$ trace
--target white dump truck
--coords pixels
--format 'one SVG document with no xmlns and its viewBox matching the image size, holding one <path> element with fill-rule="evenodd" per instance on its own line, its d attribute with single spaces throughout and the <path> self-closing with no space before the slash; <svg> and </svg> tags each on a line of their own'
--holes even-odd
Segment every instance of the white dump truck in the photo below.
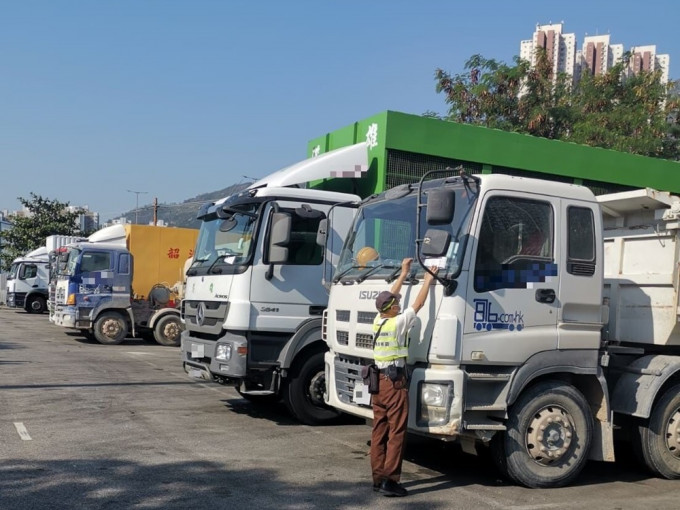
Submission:
<svg viewBox="0 0 680 510">
<path fill-rule="evenodd" d="M 514 482 L 530 487 L 566 486 L 578 475 L 587 460 L 614 461 L 614 436 L 629 440 L 644 465 L 661 477 L 680 478 L 680 357 L 679 258 L 680 198 L 648 189 L 598 196 L 582 186 L 502 175 L 464 175 L 428 180 L 432 173 L 416 184 L 401 186 L 364 200 L 346 239 L 324 317 L 324 333 L 330 350 L 326 355 L 327 404 L 346 413 L 372 418 L 370 399 L 361 376 L 361 368 L 372 361 L 374 302 L 378 292 L 389 289 L 405 256 L 418 259 L 402 290 L 402 307 L 407 307 L 419 292 L 425 271 L 439 267 L 432 293 L 410 333 L 408 365 L 411 369 L 409 431 L 422 435 L 460 442 L 465 451 L 475 452 L 480 444 L 489 446 L 500 469 Z M 368 265 L 357 263 L 356 254 L 367 245 L 378 251 L 380 257 Z"/>
</svg>

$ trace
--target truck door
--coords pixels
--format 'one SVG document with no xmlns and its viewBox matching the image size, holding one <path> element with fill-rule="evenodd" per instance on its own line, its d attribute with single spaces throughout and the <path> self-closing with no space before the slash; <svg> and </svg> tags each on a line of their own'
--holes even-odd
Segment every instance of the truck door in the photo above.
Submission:
<svg viewBox="0 0 680 510">
<path fill-rule="evenodd" d="M 284 263 L 272 265 L 269 264 L 266 242 L 260 244 L 259 252 L 255 258 L 261 262 L 254 264 L 252 274 L 251 297 L 252 306 L 251 311 L 255 316 L 254 324 L 256 330 L 269 331 L 293 332 L 299 325 L 301 321 L 310 317 L 321 317 L 328 298 L 326 291 L 322 284 L 323 258 L 323 247 L 316 244 L 316 239 L 319 223 L 325 216 L 330 206 L 314 204 L 306 206 L 321 214 L 316 214 L 303 207 L 300 203 L 278 202 L 278 212 L 291 214 L 291 229 L 289 243 L 285 246 L 288 250 L 288 258 Z M 271 214 L 267 214 L 264 239 L 268 239 L 271 223 Z"/>
<path fill-rule="evenodd" d="M 29 264 L 22 264 L 19 274 L 19 280 L 23 281 L 26 287 L 26 292 L 30 292 L 32 289 L 45 288 L 45 282 L 43 278 L 41 278 L 41 272 L 44 276 L 44 269 L 34 262 Z"/>
<path fill-rule="evenodd" d="M 555 349 L 557 345 L 557 320 L 559 281 L 557 264 L 559 244 L 555 242 L 555 227 L 560 211 L 559 199 L 530 194 L 493 191 L 483 197 L 481 218 L 473 228 L 476 241 L 473 245 L 467 296 L 461 362 L 469 361 L 482 359 L 487 362 L 520 363 L 536 352 Z"/>
</svg>

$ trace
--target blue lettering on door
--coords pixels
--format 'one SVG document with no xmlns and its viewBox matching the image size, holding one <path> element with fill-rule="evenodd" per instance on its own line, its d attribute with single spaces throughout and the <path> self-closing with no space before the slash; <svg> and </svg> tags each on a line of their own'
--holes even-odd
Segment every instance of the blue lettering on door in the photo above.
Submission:
<svg viewBox="0 0 680 510">
<path fill-rule="evenodd" d="M 491 302 L 487 299 L 474 299 L 474 328 L 478 331 L 484 330 L 489 331 L 496 329 L 505 329 L 511 331 L 521 331 L 524 327 L 523 312 L 517 311 L 513 313 L 506 313 L 493 311 Z"/>
</svg>

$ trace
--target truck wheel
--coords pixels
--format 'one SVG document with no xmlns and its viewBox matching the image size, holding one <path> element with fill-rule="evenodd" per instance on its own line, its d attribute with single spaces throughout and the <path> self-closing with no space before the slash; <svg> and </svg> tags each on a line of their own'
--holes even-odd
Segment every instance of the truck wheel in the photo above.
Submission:
<svg viewBox="0 0 680 510">
<path fill-rule="evenodd" d="M 680 479 L 680 383 L 666 391 L 654 406 L 649 420 L 645 420 L 638 428 L 636 451 L 643 461 L 647 468 L 657 475 L 670 479 Z"/>
<path fill-rule="evenodd" d="M 289 411 L 301 422 L 308 425 L 319 425 L 335 419 L 339 414 L 336 410 L 326 405 L 323 399 L 325 387 L 324 353 L 318 352 L 302 360 L 300 364 L 292 370 L 283 388 L 283 400 Z"/>
<path fill-rule="evenodd" d="M 179 346 L 181 339 L 182 325 L 179 317 L 172 315 L 165 315 L 156 322 L 153 333 L 155 339 L 159 344 L 167 346 Z"/>
<path fill-rule="evenodd" d="M 532 488 L 546 488 L 564 486 L 576 478 L 586 463 L 593 432 L 593 417 L 588 403 L 580 392 L 572 386 L 558 381 L 548 381 L 537 384 L 521 395 L 512 407 L 507 425 L 507 431 L 499 437 L 495 454 L 498 467 L 517 483 Z M 503 462 L 497 457 L 503 454 Z"/>
<path fill-rule="evenodd" d="M 114 312 L 104 312 L 96 319 L 93 330 L 96 340 L 102 344 L 112 345 L 121 343 L 126 337 L 128 333 L 128 327 L 127 320 L 118 313 Z"/>
<path fill-rule="evenodd" d="M 42 314 L 46 309 L 46 301 L 44 297 L 40 296 L 32 296 L 28 301 L 26 307 L 26 311 L 29 313 Z"/>
</svg>

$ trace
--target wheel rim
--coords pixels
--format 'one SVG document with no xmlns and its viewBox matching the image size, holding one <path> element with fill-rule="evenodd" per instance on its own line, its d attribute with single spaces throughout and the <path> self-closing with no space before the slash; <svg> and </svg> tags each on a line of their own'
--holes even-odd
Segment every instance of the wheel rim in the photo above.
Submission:
<svg viewBox="0 0 680 510">
<path fill-rule="evenodd" d="M 176 322 L 170 320 L 164 327 L 162 331 L 163 334 L 166 339 L 172 341 L 176 340 L 179 334 L 179 328 Z"/>
<path fill-rule="evenodd" d="M 571 444 L 574 432 L 574 423 L 570 414 L 560 406 L 553 405 L 544 407 L 535 413 L 527 428 L 526 439 L 526 445 L 529 456 L 537 463 L 543 466 L 554 464 L 566 454 Z"/>
<path fill-rule="evenodd" d="M 118 320 L 112 319 L 108 319 L 110 320 L 106 320 L 102 326 L 102 332 L 106 337 L 111 338 L 116 338 L 120 333 L 122 329 L 120 324 Z"/>
<path fill-rule="evenodd" d="M 311 378 L 309 386 L 309 397 L 311 402 L 317 406 L 325 404 L 323 396 L 325 389 L 325 375 L 323 371 L 321 371 Z"/>
<path fill-rule="evenodd" d="M 666 445 L 669 451 L 675 458 L 680 459 L 680 407 L 671 415 L 666 428 Z"/>
<path fill-rule="evenodd" d="M 42 306 L 39 300 L 36 299 L 31 302 L 31 307 L 33 311 L 37 311 L 41 310 Z"/>
</svg>

